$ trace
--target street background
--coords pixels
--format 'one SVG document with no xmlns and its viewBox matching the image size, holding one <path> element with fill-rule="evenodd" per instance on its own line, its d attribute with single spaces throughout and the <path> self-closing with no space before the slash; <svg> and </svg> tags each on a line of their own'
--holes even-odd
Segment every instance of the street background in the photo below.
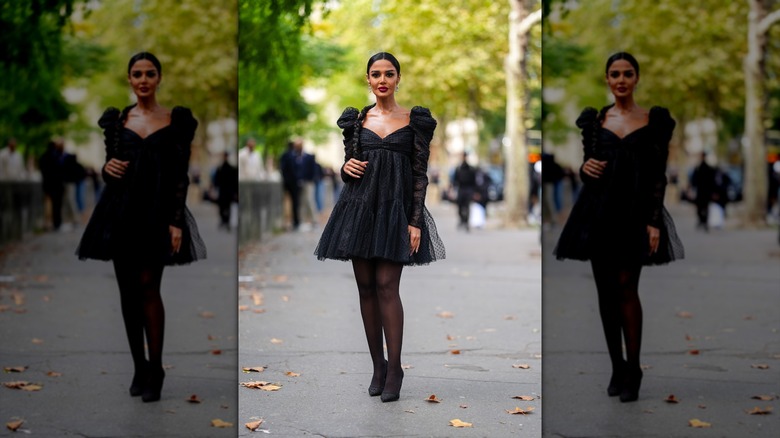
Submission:
<svg viewBox="0 0 780 438">
<path fill-rule="evenodd" d="M 639 289 L 644 317 L 641 363 L 645 369 L 639 400 L 633 403 L 623 403 L 606 395 L 611 369 L 598 311 L 596 290 L 589 262 L 557 261 L 552 254 L 561 226 L 545 229 L 543 263 L 544 437 L 773 437 L 780 429 L 780 418 L 777 411 L 780 392 L 780 268 L 780 250 L 776 228 L 738 229 L 734 220 L 727 222 L 726 228 L 708 233 L 696 230 L 694 205 L 678 204 L 670 208 L 686 252 L 685 259 L 665 266 L 643 268 Z M 688 425 L 692 418 L 712 424 L 708 429 L 694 429 Z M 769 415 L 750 415 L 746 412 L 756 407 L 774 409 Z M 766 401 L 750 398 L 759 394 L 773 397 Z M 671 394 L 680 401 L 675 404 L 664 401 Z"/>
<path fill-rule="evenodd" d="M 403 269 L 400 292 L 406 311 L 402 363 L 411 366 L 406 370 L 400 401 L 386 404 L 366 393 L 372 369 L 359 310 L 359 302 L 351 264 L 335 261 L 318 261 L 313 254 L 321 230 L 281 234 L 265 242 L 245 246 L 239 255 L 239 328 L 239 368 L 268 367 L 262 372 L 239 372 L 239 382 L 264 381 L 282 386 L 273 392 L 241 387 L 239 391 L 239 423 L 265 420 L 259 429 L 274 435 L 293 436 L 312 435 L 333 437 L 386 436 L 541 436 L 541 266 L 538 229 L 513 230 L 497 229 L 493 218 L 484 230 L 456 231 L 456 205 L 443 203 L 430 208 L 447 251 L 447 259 L 425 266 Z M 455 431 L 448 421 L 457 418 L 474 426 Z M 518 407 L 532 412 L 526 415 L 506 413 Z M 532 397 L 530 402 L 511 398 L 522 395 Z M 424 401 L 434 394 L 442 403 Z M 238 434 L 250 434 L 242 425 Z"/>
<path fill-rule="evenodd" d="M 27 367 L 23 372 L 4 372 L 2 382 L 26 381 L 43 387 L 38 392 L 0 387 L 0 410 L 4 422 L 25 420 L 19 431 L 37 436 L 180 437 L 236 436 L 236 426 L 219 429 L 210 426 L 213 419 L 234 423 L 237 411 L 236 365 L 237 361 L 236 316 L 236 235 L 218 231 L 216 207 L 204 204 L 191 206 L 208 252 L 208 259 L 185 266 L 167 267 L 163 273 L 162 294 L 166 312 L 166 327 L 163 363 L 167 369 L 161 400 L 155 403 L 143 403 L 139 397 L 130 397 L 128 391 L 133 375 L 133 368 L 120 311 L 119 293 L 111 262 L 81 261 L 74 255 L 82 230 L 41 234 L 0 248 L 0 330 L 3 340 L 0 350 L 2 368 Z M 3 426 L 0 436 L 14 434 Z M 189 403 L 194 394 L 202 403 Z"/>
</svg>

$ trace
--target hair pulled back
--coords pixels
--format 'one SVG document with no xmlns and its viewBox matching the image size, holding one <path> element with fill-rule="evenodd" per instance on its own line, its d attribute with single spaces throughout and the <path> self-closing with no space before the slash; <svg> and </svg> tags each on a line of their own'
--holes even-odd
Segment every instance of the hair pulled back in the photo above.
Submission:
<svg viewBox="0 0 780 438">
<path fill-rule="evenodd" d="M 617 52 L 609 57 L 606 63 L 605 74 L 608 74 L 609 68 L 615 61 L 620 60 L 624 60 L 630 63 L 636 72 L 637 76 L 639 76 L 640 70 L 638 62 L 632 54 L 625 52 Z"/>
<path fill-rule="evenodd" d="M 162 75 L 162 69 L 160 61 L 158 60 L 156 56 L 149 52 L 143 51 L 145 52 L 140 52 L 131 57 L 127 69 L 129 75 L 133 65 L 140 60 L 147 60 L 151 62 L 157 70 L 158 74 Z"/>
<path fill-rule="evenodd" d="M 380 52 L 369 58 L 366 69 L 366 74 L 369 74 L 370 68 L 376 61 L 381 60 L 388 60 L 395 68 L 398 74 L 402 73 L 401 72 L 400 64 L 393 54 L 386 52 Z"/>
</svg>

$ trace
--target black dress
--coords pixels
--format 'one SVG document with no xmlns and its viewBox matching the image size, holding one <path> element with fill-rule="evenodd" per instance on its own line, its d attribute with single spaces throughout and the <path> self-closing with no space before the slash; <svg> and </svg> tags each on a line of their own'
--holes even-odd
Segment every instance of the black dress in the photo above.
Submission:
<svg viewBox="0 0 780 438">
<path fill-rule="evenodd" d="M 121 112 L 115 108 L 107 109 L 97 124 L 105 130 L 106 162 L 112 158 L 129 161 L 128 169 L 122 178 L 114 178 L 103 171 L 106 187 L 93 212 L 76 252 L 80 259 L 114 260 L 118 258 L 168 265 L 186 264 L 206 257 L 206 248 L 200 236 L 194 219 L 185 204 L 189 182 L 188 171 L 191 144 L 197 124 L 188 108 L 174 107 L 171 114 L 171 123 L 143 138 L 123 125 L 133 104 Z M 172 254 L 169 225 L 182 229 L 182 243 L 179 253 Z"/>
<path fill-rule="evenodd" d="M 577 120 L 577 125 L 582 131 L 585 162 L 590 158 L 607 161 L 606 169 L 600 178 L 594 179 L 580 171 L 584 186 L 563 229 L 554 253 L 558 259 L 590 260 L 595 258 L 610 260 L 617 263 L 650 265 L 665 264 L 684 257 L 684 249 L 678 237 L 671 217 L 663 205 L 664 194 L 667 181 L 665 176 L 668 146 L 675 124 L 667 109 L 660 107 L 651 107 L 648 124 L 621 138 L 600 124 L 608 106 L 601 111 L 602 116 L 593 108 L 586 108 Z M 649 256 L 647 225 L 660 229 L 660 241 L 657 253 Z"/>
<path fill-rule="evenodd" d="M 345 261 L 353 258 L 384 259 L 408 265 L 421 265 L 445 258 L 445 248 L 437 233 L 434 221 L 424 204 L 428 180 L 426 175 L 430 144 L 436 124 L 428 109 L 414 106 L 411 111 L 409 124 L 382 138 L 369 129 L 358 126 L 358 109 L 348 107 L 336 123 L 343 129 L 345 152 L 345 163 L 351 158 L 369 162 L 363 177 L 355 179 L 345 174 L 342 167 L 341 176 L 346 184 L 324 229 L 315 253 L 319 260 L 332 259 Z M 418 252 L 410 255 L 410 244 L 408 224 L 421 229 L 421 240 Z"/>
</svg>

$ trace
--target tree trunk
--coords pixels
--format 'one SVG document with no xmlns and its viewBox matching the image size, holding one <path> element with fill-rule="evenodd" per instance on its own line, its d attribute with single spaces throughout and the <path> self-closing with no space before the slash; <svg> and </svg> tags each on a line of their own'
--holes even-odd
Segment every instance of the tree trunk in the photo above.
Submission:
<svg viewBox="0 0 780 438">
<path fill-rule="evenodd" d="M 527 38 L 532 26 L 541 21 L 541 9 L 529 15 L 529 9 L 523 0 L 510 0 L 511 10 L 509 17 L 509 51 L 505 63 L 507 93 L 506 142 L 506 178 L 505 191 L 506 213 L 505 222 L 507 226 L 523 226 L 527 224 L 527 206 L 529 182 L 525 128 L 526 108 L 526 75 Z"/>
<path fill-rule="evenodd" d="M 754 225 L 761 224 L 765 220 L 768 183 L 765 140 L 764 113 L 766 105 L 764 61 L 766 56 L 766 37 L 771 26 L 780 20 L 780 10 L 768 15 L 766 4 L 763 0 L 749 0 L 750 10 L 748 17 L 748 52 L 744 60 L 745 85 L 746 89 L 745 116 L 745 158 L 744 199 L 745 207 L 743 220 L 745 225 Z"/>
</svg>

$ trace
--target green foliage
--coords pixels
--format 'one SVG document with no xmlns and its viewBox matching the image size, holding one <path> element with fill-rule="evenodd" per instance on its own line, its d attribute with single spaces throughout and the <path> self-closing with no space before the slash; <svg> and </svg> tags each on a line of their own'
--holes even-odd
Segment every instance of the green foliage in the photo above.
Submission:
<svg viewBox="0 0 780 438">
<path fill-rule="evenodd" d="M 65 73 L 63 58 L 63 31 L 67 25 L 75 4 L 74 0 L 33 0 L 4 2 L 0 6 L 0 26 L 2 33 L 0 40 L 0 77 L 5 78 L 0 83 L 0 138 L 13 136 L 30 151 L 45 147 L 46 140 L 54 133 L 57 123 L 67 119 L 70 109 L 60 91 Z"/>
</svg>

